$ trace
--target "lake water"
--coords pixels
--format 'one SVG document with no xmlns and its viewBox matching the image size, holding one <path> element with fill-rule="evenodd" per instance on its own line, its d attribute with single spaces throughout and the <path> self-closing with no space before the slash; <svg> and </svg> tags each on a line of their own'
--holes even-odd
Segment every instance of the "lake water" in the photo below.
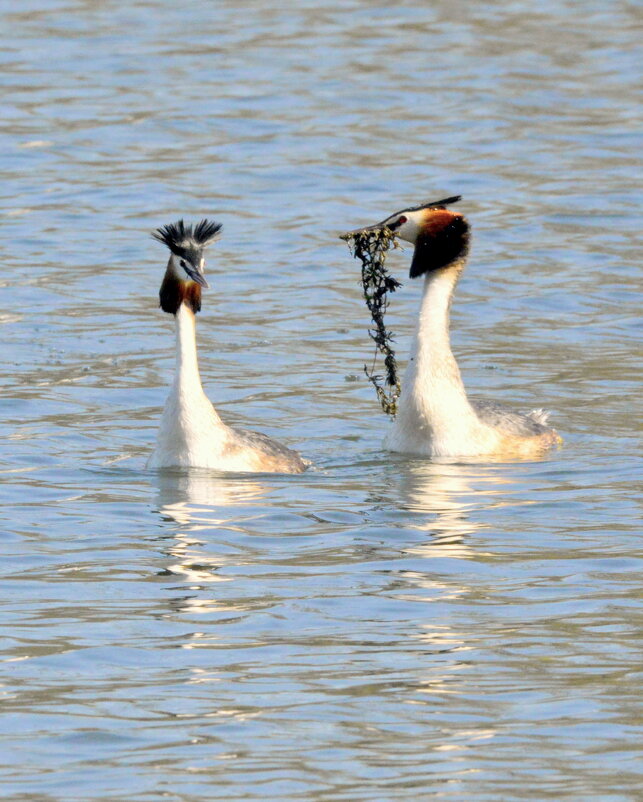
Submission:
<svg viewBox="0 0 643 802">
<path fill-rule="evenodd" d="M 0 455 L 3 580 L 0 598 L 2 679 L 0 776 L 6 800 L 347 800 L 632 800 L 640 789 L 638 686 L 640 437 L 640 255 L 637 199 L 636 6 L 624 0 L 490 3 L 249 2 L 28 0 L 3 4 L 2 222 Z M 388 424 L 361 370 L 372 354 L 355 263 L 337 234 L 419 201 L 460 193 L 475 238 L 453 311 L 454 345 L 469 390 L 520 409 L 547 407 L 565 445 L 538 463 L 430 462 L 386 454 L 379 445 Z M 224 223 L 224 238 L 208 253 L 209 290 L 197 326 L 205 389 L 228 422 L 264 431 L 301 451 L 315 466 L 302 476 L 153 473 L 144 470 L 174 367 L 172 322 L 156 305 L 167 253 L 148 233 L 163 223 L 208 215 Z M 389 266 L 404 283 L 388 315 L 403 363 L 419 302 L 420 284 L 408 281 L 409 250 L 390 255 Z"/>
</svg>

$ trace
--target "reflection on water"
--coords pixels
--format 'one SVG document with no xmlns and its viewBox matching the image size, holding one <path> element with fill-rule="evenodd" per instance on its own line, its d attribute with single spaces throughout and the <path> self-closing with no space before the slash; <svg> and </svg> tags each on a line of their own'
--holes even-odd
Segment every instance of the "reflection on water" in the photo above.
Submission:
<svg viewBox="0 0 643 802">
<path fill-rule="evenodd" d="M 475 466 L 450 462 L 440 463 L 414 460 L 402 469 L 400 477 L 400 494 L 409 510 L 429 516 L 425 524 L 415 524 L 411 526 L 432 536 L 425 546 L 417 545 L 410 551 L 427 557 L 444 555 L 464 557 L 470 556 L 466 537 L 478 531 L 483 525 L 475 520 L 475 512 L 481 503 L 478 494 L 486 495 L 485 503 L 496 493 L 506 491 L 512 480 L 501 475 L 491 466 Z"/>
<path fill-rule="evenodd" d="M 264 499 L 270 492 L 270 485 L 263 479 L 244 477 L 236 479 L 228 475 L 219 475 L 207 470 L 175 471 L 157 471 L 153 480 L 158 489 L 158 510 L 161 515 L 175 521 L 188 531 L 195 532 L 206 526 L 214 526 L 232 523 L 225 518 L 226 507 L 248 504 Z"/>
<path fill-rule="evenodd" d="M 1 56 L 5 86 L 0 156 L 3 269 L 0 491 L 4 578 L 0 614 L 3 721 L 0 773 L 6 798 L 56 800 L 352 800 L 634 799 L 639 791 L 635 674 L 640 662 L 635 621 L 639 595 L 639 455 L 631 424 L 639 379 L 640 256 L 637 246 L 638 40 L 634 5 L 622 2 L 476 4 L 335 2 L 231 3 L 29 0 L 8 10 Z M 348 381 L 371 355 L 356 268 L 336 233 L 423 199 L 460 193 L 475 234 L 453 313 L 455 350 L 470 392 L 522 409 L 547 407 L 566 444 L 540 462 L 439 464 L 380 453 L 384 422 L 366 381 Z M 157 290 L 165 267 L 147 232 L 170 219 L 220 218 L 225 233 L 210 256 L 198 335 L 203 385 L 227 423 L 265 432 L 301 451 L 317 468 L 299 477 L 216 476 L 205 472 L 154 474 L 144 470 L 174 367 L 172 322 L 158 310 Z M 419 285 L 406 279 L 409 255 L 391 252 L 387 265 L 403 282 L 387 313 L 399 355 L 405 355 L 417 312 Z"/>
<path fill-rule="evenodd" d="M 248 476 L 238 478 L 201 471 L 166 470 L 155 473 L 155 478 L 158 489 L 158 511 L 164 520 L 174 522 L 178 525 L 171 538 L 171 545 L 167 545 L 163 552 L 172 560 L 163 571 L 164 575 L 175 577 L 183 583 L 179 589 L 190 592 L 171 601 L 171 610 L 189 613 L 206 613 L 218 608 L 233 609 L 228 602 L 204 593 L 210 583 L 231 582 L 233 577 L 220 575 L 220 569 L 237 561 L 236 549 L 233 553 L 207 554 L 200 549 L 205 545 L 199 534 L 205 536 L 214 529 L 224 529 L 236 534 L 245 531 L 236 518 L 240 507 L 253 504 L 265 498 L 270 491 L 270 486 Z M 203 634 L 197 633 L 190 637 L 201 638 Z M 192 648 L 192 644 L 186 643 L 183 648 Z"/>
</svg>

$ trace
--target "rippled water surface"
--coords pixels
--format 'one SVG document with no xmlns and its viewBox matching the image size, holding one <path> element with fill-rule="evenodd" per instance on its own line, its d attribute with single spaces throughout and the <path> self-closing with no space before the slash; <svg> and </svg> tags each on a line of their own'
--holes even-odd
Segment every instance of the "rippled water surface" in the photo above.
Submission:
<svg viewBox="0 0 643 802">
<path fill-rule="evenodd" d="M 4 580 L 0 597 L 3 714 L 0 771 L 6 800 L 389 800 L 635 799 L 639 788 L 638 644 L 638 393 L 640 288 L 637 205 L 636 6 L 627 2 L 396 3 L 334 2 L 235 3 L 28 0 L 4 5 L 2 63 L 4 82 L 0 190 L 2 219 L 0 458 Z M 454 343 L 469 390 L 519 408 L 546 407 L 565 446 L 538 463 L 429 462 L 385 454 L 379 446 L 387 424 L 361 371 L 371 354 L 356 265 L 336 234 L 424 199 L 458 193 L 474 231 L 472 255 L 453 309 Z M 166 253 L 148 234 L 161 223 L 210 215 L 224 223 L 224 237 L 208 256 L 210 284 L 198 328 L 202 373 L 208 393 L 228 422 L 262 430 L 300 450 L 315 466 L 303 476 L 226 476 L 202 472 L 155 474 L 144 469 L 173 369 L 172 323 L 156 306 Z M 421 287 L 406 279 L 389 312 L 401 358 L 407 349 Z M 411 255 L 392 253 L 389 264 L 404 279 Z"/>
</svg>

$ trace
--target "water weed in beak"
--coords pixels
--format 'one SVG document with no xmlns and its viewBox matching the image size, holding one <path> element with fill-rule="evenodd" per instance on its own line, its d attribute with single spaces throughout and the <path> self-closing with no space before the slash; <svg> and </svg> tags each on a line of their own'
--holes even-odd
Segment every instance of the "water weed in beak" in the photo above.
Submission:
<svg viewBox="0 0 643 802">
<path fill-rule="evenodd" d="M 401 388 L 398 376 L 395 354 L 391 344 L 393 340 L 392 333 L 385 328 L 384 316 L 388 307 L 389 295 L 402 285 L 389 274 L 385 266 L 386 253 L 392 247 L 397 247 L 395 233 L 388 227 L 371 226 L 342 234 L 340 238 L 346 241 L 353 256 L 362 262 L 361 281 L 365 301 L 370 313 L 375 328 L 369 329 L 369 335 L 376 345 L 375 356 L 371 368 L 364 364 L 364 371 L 368 379 L 374 386 L 383 411 L 389 415 L 395 416 Z M 374 373 L 378 350 L 383 355 L 386 375 L 382 376 Z"/>
</svg>

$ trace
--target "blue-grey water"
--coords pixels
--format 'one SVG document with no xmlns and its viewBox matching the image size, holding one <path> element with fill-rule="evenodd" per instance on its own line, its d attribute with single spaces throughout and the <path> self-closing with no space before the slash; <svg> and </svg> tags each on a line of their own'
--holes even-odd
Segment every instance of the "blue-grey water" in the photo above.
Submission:
<svg viewBox="0 0 643 802">
<path fill-rule="evenodd" d="M 2 3 L 1 274 L 0 516 L 2 533 L 0 763 L 3 798 L 11 800 L 311 800 L 629 800 L 639 798 L 640 539 L 637 515 L 640 498 L 640 278 L 637 74 L 637 6 L 625 0 L 491 3 L 288 0 L 279 4 L 153 0 L 25 0 Z M 460 193 L 474 232 L 472 255 L 453 309 L 454 344 L 469 390 L 520 409 L 546 407 L 565 441 L 563 448 L 536 462 L 431 462 L 386 454 L 379 445 L 388 424 L 361 371 L 372 353 L 355 263 L 336 234 L 420 201 Z M 158 224 L 208 215 L 224 223 L 224 238 L 208 254 L 208 291 L 197 330 L 205 389 L 227 422 L 264 431 L 301 451 L 315 466 L 302 476 L 151 473 L 144 469 L 173 370 L 173 323 L 156 305 L 167 252 L 148 235 Z M 394 297 L 388 317 L 403 364 L 421 287 L 407 280 L 409 250 L 392 254 L 388 264 L 405 285 Z"/>
</svg>

